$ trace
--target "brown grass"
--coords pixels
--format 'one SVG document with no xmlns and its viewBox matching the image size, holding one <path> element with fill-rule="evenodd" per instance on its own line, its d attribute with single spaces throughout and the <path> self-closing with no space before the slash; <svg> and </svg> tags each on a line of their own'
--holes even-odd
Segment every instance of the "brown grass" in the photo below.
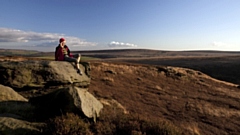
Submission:
<svg viewBox="0 0 240 135">
<path fill-rule="evenodd" d="M 97 123 L 90 122 L 82 119 L 77 115 L 70 113 L 65 114 L 67 115 L 58 116 L 53 119 L 49 120 L 47 128 L 44 134 L 63 135 L 94 135 L 92 134 L 99 135 L 179 135 L 184 133 L 178 128 L 169 122 L 162 120 L 156 120 L 144 119 L 137 116 L 124 114 L 121 110 L 113 110 L 109 107 L 105 107 L 105 109 L 101 112 L 101 116 L 98 120 Z"/>
<path fill-rule="evenodd" d="M 81 119 L 79 116 L 72 113 L 68 113 L 65 115 L 55 117 L 57 118 L 51 119 L 49 120 L 48 124 L 48 128 L 45 132 L 49 134 L 56 135 L 92 135 L 92 134 L 89 128 L 90 124 Z"/>
<path fill-rule="evenodd" d="M 113 132 L 117 131 L 122 132 L 122 128 L 114 129 L 116 125 L 124 128 L 124 125 L 129 125 L 130 130 L 135 134 L 141 134 L 138 132 L 146 132 L 146 130 L 135 128 L 137 126 L 130 126 L 145 120 L 146 122 L 160 123 L 163 121 L 170 121 L 183 130 L 185 134 L 215 134 L 238 133 L 240 129 L 237 125 L 239 125 L 239 108 L 240 108 L 238 100 L 240 95 L 239 90 L 236 86 L 213 79 L 205 74 L 201 72 L 183 68 L 160 66 L 153 66 L 123 63 L 97 62 L 91 64 L 92 70 L 91 69 L 93 79 L 90 86 L 89 91 L 99 98 L 113 99 L 117 101 L 129 112 L 130 116 L 127 116 L 130 122 L 128 123 L 124 121 L 125 117 L 117 122 L 116 121 L 108 122 L 112 126 L 105 128 L 103 126 L 99 125 L 103 131 L 109 132 Z M 112 78 L 115 83 L 110 83 L 107 81 L 102 81 L 102 77 Z M 136 115 L 141 119 L 129 117 L 132 115 L 135 117 Z M 114 74 L 105 71 L 114 71 Z M 198 126 L 192 126 L 194 122 Z M 108 128 L 112 127 L 113 131 Z M 108 118 L 113 120 L 115 118 Z M 233 117 L 237 119 L 232 119 Z"/>
</svg>

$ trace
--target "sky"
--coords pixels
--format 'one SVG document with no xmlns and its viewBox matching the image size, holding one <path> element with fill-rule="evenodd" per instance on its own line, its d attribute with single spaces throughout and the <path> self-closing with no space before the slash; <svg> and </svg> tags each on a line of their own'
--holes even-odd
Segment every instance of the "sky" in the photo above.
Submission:
<svg viewBox="0 0 240 135">
<path fill-rule="evenodd" d="M 0 9 L 0 48 L 9 49 L 22 49 L 44 51 L 54 51 L 59 42 L 59 38 L 64 37 L 70 50 L 92 50 L 115 49 L 146 49 L 169 50 L 181 51 L 184 50 L 211 50 L 234 51 L 240 51 L 240 0 L 1 0 Z"/>
</svg>

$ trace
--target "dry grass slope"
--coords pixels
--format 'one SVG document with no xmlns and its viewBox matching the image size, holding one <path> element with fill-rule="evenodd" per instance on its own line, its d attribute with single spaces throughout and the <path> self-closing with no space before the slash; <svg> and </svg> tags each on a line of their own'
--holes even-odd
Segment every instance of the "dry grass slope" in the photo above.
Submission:
<svg viewBox="0 0 240 135">
<path fill-rule="evenodd" d="M 208 76 L 206 71 L 216 74 L 222 73 L 219 75 L 224 78 L 231 76 L 231 80 L 236 80 L 237 73 L 229 72 L 233 69 L 239 69 L 236 63 L 239 59 L 239 54 L 226 52 L 220 54 L 211 52 L 190 52 L 177 54 L 173 52 L 155 51 L 150 60 L 144 57 L 150 57 L 150 53 L 146 51 L 140 51 L 145 56 L 141 58 L 133 56 L 128 61 L 128 56 L 125 57 L 123 52 L 116 52 L 117 57 L 121 56 L 121 59 L 109 59 L 91 63 L 92 71 L 92 79 L 89 91 L 104 102 L 105 108 L 101 113 L 101 116 L 96 124 L 81 118 L 73 113 L 55 117 L 48 121 L 49 125 L 45 133 L 54 134 L 79 134 L 83 133 L 91 135 L 92 134 L 128 134 L 132 135 L 155 134 L 194 134 L 198 135 L 202 134 L 239 134 L 240 130 L 240 106 L 239 102 L 240 98 L 240 91 L 236 84 L 231 83 L 218 80 Z M 120 63 L 119 61 L 123 61 L 148 64 L 153 64 L 154 66 L 145 65 Z M 179 66 L 195 69 L 199 69 L 199 71 L 183 68 L 178 68 Z M 18 60 L 25 60 L 28 58 L 22 58 Z M 94 52 L 88 56 L 94 56 Z M 156 65 L 166 65 L 164 66 L 155 66 Z M 177 66 L 177 67 L 172 67 L 168 65 Z M 159 58 L 160 55 L 164 57 Z M 14 57 L 12 60 L 16 60 Z M 137 55 L 136 51 L 134 54 Z"/>
</svg>

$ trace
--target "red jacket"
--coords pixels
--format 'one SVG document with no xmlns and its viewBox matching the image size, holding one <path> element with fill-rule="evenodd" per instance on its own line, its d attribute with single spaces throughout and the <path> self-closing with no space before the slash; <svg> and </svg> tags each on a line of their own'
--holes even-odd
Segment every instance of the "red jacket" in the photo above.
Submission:
<svg viewBox="0 0 240 135">
<path fill-rule="evenodd" d="M 64 56 L 63 49 L 62 46 L 61 48 L 59 44 L 56 48 L 55 53 L 55 60 L 58 61 L 64 61 Z M 73 57 L 72 56 L 68 47 L 67 46 L 67 45 L 64 46 L 64 50 L 65 48 L 69 57 Z"/>
</svg>

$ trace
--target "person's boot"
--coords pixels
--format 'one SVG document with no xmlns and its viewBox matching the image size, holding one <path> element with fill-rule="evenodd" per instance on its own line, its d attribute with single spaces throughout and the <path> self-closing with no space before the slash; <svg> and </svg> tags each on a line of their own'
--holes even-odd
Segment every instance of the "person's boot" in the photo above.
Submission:
<svg viewBox="0 0 240 135">
<path fill-rule="evenodd" d="M 77 73 L 81 75 L 82 75 L 82 73 L 80 69 L 77 69 Z"/>
</svg>

